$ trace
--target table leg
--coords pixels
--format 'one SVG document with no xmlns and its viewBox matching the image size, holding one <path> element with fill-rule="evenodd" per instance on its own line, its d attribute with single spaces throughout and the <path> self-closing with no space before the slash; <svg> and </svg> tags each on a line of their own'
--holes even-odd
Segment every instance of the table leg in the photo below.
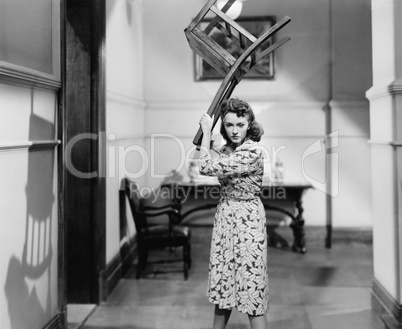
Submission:
<svg viewBox="0 0 402 329">
<path fill-rule="evenodd" d="M 302 205 L 300 200 L 296 204 L 296 208 L 298 212 L 297 216 L 296 217 L 292 222 L 290 225 L 294 235 L 294 243 L 292 247 L 293 251 L 299 252 L 303 254 L 307 251 L 306 247 L 305 238 L 304 224 L 304 220 L 302 217 L 303 210 Z"/>
</svg>

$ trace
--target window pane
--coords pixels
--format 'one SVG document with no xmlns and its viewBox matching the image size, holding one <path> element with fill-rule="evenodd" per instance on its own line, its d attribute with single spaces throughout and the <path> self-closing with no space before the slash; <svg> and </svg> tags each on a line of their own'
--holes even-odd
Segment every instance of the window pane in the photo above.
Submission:
<svg viewBox="0 0 402 329">
<path fill-rule="evenodd" d="M 0 0 L 0 61 L 5 62 L 50 74 L 54 74 L 53 70 L 52 49 L 52 0 Z"/>
</svg>

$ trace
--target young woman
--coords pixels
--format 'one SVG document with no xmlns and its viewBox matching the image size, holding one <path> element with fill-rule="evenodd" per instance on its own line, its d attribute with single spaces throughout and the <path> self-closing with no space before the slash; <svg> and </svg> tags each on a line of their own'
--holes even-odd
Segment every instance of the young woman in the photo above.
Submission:
<svg viewBox="0 0 402 329">
<path fill-rule="evenodd" d="M 263 129 L 255 120 L 254 113 L 247 103 L 238 99 L 230 99 L 221 105 L 221 133 L 226 142 L 220 151 L 219 157 L 212 159 L 210 151 L 211 131 L 213 119 L 208 114 L 204 114 L 200 120 L 203 136 L 199 163 L 201 175 L 217 176 L 221 185 L 221 195 L 215 217 L 212 237 L 207 295 L 210 302 L 215 303 L 215 309 L 213 329 L 224 329 L 230 317 L 232 307 L 243 313 L 248 314 L 250 323 L 252 329 L 268 329 L 266 314 L 268 310 L 267 239 L 265 224 L 265 211 L 259 196 L 263 177 L 263 153 L 257 143 L 263 133 Z"/>
</svg>

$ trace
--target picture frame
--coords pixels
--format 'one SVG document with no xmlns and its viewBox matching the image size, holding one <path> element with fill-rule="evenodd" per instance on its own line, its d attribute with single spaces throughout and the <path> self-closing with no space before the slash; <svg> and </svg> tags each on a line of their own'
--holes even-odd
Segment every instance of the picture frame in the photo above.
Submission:
<svg viewBox="0 0 402 329">
<path fill-rule="evenodd" d="M 257 17 L 241 17 L 235 20 L 236 22 L 257 38 L 259 37 L 269 29 L 276 23 L 276 18 L 273 16 L 261 16 Z M 244 79 L 265 80 L 273 80 L 275 75 L 274 51 L 255 65 L 244 77 Z M 194 69 L 195 81 L 202 81 L 223 79 L 224 77 L 221 73 L 217 72 L 214 68 L 198 55 L 194 53 Z M 237 54 L 240 47 L 229 40 L 222 32 L 215 28 L 209 35 L 211 37 L 226 50 L 236 58 L 238 58 Z M 274 43 L 273 37 L 263 44 L 260 51 L 262 51 Z M 200 23 L 203 30 L 209 23 L 212 20 L 207 18 Z"/>
</svg>

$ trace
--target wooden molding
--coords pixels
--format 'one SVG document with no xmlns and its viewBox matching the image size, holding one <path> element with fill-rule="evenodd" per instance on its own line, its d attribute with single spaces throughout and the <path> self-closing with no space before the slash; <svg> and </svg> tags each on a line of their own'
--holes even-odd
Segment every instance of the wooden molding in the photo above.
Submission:
<svg viewBox="0 0 402 329">
<path fill-rule="evenodd" d="M 125 105 L 132 106 L 130 107 L 134 106 L 136 109 L 143 110 L 145 109 L 146 104 L 143 100 L 136 98 L 130 97 L 126 95 L 120 94 L 119 93 L 108 90 L 106 92 L 106 101 L 108 102 Z"/>
<path fill-rule="evenodd" d="M 0 81 L 4 81 L 8 83 L 12 83 L 16 85 L 25 85 L 32 86 L 40 88 L 53 90 L 57 90 L 61 87 L 61 82 L 57 79 L 50 75 L 43 74 L 34 72 L 34 71 L 26 69 L 14 69 L 10 64 L 9 67 L 4 67 L 4 64 L 0 66 Z"/>
<path fill-rule="evenodd" d="M 14 141 L 7 143 L 0 143 L 0 151 L 10 151 L 14 150 L 27 149 L 30 151 L 35 150 L 39 150 L 52 149 L 56 146 L 60 144 L 62 142 L 59 140 L 43 140 L 41 141 L 26 141 L 22 142 L 18 141 Z"/>
<path fill-rule="evenodd" d="M 63 321 L 62 319 L 63 317 L 61 313 L 59 313 L 49 322 L 42 328 L 45 329 L 62 329 L 66 327 L 63 325 Z"/>
<path fill-rule="evenodd" d="M 402 305 L 399 304 L 378 281 L 379 280 L 374 279 L 372 289 L 372 308 L 375 313 L 387 324 L 392 322 L 402 327 Z M 393 321 L 390 321 L 390 317 L 393 319 Z M 391 327 L 387 325 L 387 328 L 391 328 Z"/>
<path fill-rule="evenodd" d="M 401 147 L 402 145 L 402 140 L 389 141 L 387 140 L 369 140 L 368 143 L 374 145 L 382 145 L 396 147 Z"/>
<path fill-rule="evenodd" d="M 101 288 L 103 301 L 105 301 L 115 288 L 126 272 L 132 265 L 134 260 L 137 256 L 137 246 L 133 244 L 124 244 L 121 249 L 119 254 L 114 257 L 107 265 L 105 270 L 102 276 L 102 286 Z"/>
<path fill-rule="evenodd" d="M 377 98 L 388 97 L 392 97 L 398 94 L 402 94 L 402 79 L 396 79 L 386 84 L 372 86 L 366 93 L 366 97 L 370 100 L 372 100 Z"/>
</svg>

